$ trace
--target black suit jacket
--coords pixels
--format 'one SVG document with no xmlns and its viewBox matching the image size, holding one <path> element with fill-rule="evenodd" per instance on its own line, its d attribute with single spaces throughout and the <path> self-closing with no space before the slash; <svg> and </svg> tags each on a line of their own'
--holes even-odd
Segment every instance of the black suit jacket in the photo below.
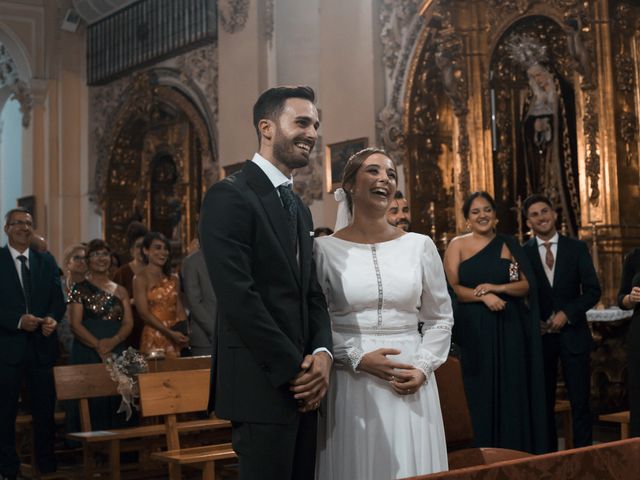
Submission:
<svg viewBox="0 0 640 480">
<path fill-rule="evenodd" d="M 543 267 L 539 252 L 539 248 L 535 237 L 529 240 L 525 245 L 525 250 L 530 259 L 537 279 L 540 314 L 541 320 L 545 321 L 555 312 L 562 310 L 568 316 L 568 322 L 562 329 L 560 333 L 563 346 L 573 353 L 579 353 L 589 350 L 592 345 L 592 340 L 586 319 L 586 312 L 598 302 L 601 294 L 601 289 L 593 263 L 586 244 L 582 241 L 559 235 L 555 264 L 553 288 L 549 283 Z"/>
<path fill-rule="evenodd" d="M 58 356 L 58 341 L 56 332 L 45 338 L 40 329 L 32 333 L 17 329 L 20 317 L 26 313 L 26 304 L 20 280 L 8 247 L 4 246 L 0 250 L 0 362 L 9 365 L 17 365 L 24 361 L 27 354 L 28 343 L 32 340 L 35 350 L 35 358 L 41 366 L 53 366 Z M 39 317 L 50 316 L 59 322 L 65 313 L 65 305 L 62 292 L 58 267 L 53 257 L 47 253 L 40 253 L 30 250 L 29 265 L 30 271 L 32 299 L 32 314 Z"/>
<path fill-rule="evenodd" d="M 276 423 L 288 423 L 295 418 L 297 407 L 288 383 L 299 372 L 303 357 L 321 346 L 331 349 L 331 331 L 325 300 L 317 281 L 312 254 L 312 221 L 310 212 L 298 197 L 298 259 L 288 233 L 288 221 L 279 196 L 267 176 L 255 163 L 248 161 L 243 170 L 212 186 L 205 196 L 200 219 L 200 242 L 219 306 L 218 318 L 217 355 L 213 362 L 209 407 L 220 417 L 236 421 Z"/>
</svg>

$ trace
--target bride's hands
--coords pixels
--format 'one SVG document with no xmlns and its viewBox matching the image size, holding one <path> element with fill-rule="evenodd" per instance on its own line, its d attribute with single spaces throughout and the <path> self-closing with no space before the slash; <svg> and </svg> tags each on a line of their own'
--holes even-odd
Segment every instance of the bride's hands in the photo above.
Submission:
<svg viewBox="0 0 640 480">
<path fill-rule="evenodd" d="M 397 371 L 394 378 L 390 383 L 395 392 L 401 395 L 406 395 L 413 394 L 425 383 L 426 379 L 425 374 L 420 370 L 414 367 L 410 369 L 402 371 Z"/>
<path fill-rule="evenodd" d="M 415 368 L 411 365 L 393 361 L 387 358 L 387 355 L 398 355 L 402 352 L 398 349 L 388 348 L 382 348 L 366 353 L 362 358 L 357 368 L 360 371 L 371 374 L 386 381 L 392 381 L 397 377 L 401 378 L 399 370 L 412 370 Z"/>
</svg>

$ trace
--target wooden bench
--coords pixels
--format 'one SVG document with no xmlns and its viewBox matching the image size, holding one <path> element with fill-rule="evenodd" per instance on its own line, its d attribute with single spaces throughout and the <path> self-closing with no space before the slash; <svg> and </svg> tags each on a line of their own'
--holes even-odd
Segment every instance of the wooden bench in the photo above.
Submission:
<svg viewBox="0 0 640 480">
<path fill-rule="evenodd" d="M 165 430 L 163 424 L 137 426 L 96 432 L 92 428 L 88 401 L 93 398 L 119 395 L 116 385 L 103 364 L 87 364 L 85 365 L 70 365 L 54 367 L 54 377 L 58 400 L 79 400 L 80 420 L 81 432 L 67 432 L 67 437 L 82 443 L 83 449 L 83 478 L 91 478 L 97 472 L 93 459 L 93 452 L 105 447 L 109 457 L 109 471 L 112 479 L 119 480 L 121 467 L 120 462 L 121 440 L 140 440 L 151 437 L 162 437 Z M 187 357 L 185 358 L 161 360 L 149 362 L 149 371 L 160 371 L 169 370 L 185 372 L 194 369 L 210 368 L 210 357 Z M 192 432 L 212 428 L 230 428 L 230 423 L 215 419 L 201 419 L 188 421 L 179 423 L 178 428 L 181 432 Z"/>
<path fill-rule="evenodd" d="M 599 415 L 599 420 L 605 422 L 617 423 L 620 424 L 620 440 L 629 439 L 629 435 L 630 411 L 622 411 L 608 414 Z"/>
<path fill-rule="evenodd" d="M 165 419 L 164 423 L 168 450 L 163 452 L 157 452 L 151 455 L 164 462 L 168 463 L 170 480 L 181 480 L 181 466 L 188 465 L 202 469 L 202 480 L 215 480 L 215 461 L 237 457 L 230 443 L 181 448 L 179 430 L 176 419 L 177 414 L 203 411 L 207 409 L 210 370 L 205 369 L 180 372 L 166 372 L 143 374 L 139 376 L 140 397 L 142 416 L 164 415 Z"/>
<path fill-rule="evenodd" d="M 554 412 L 562 417 L 565 442 L 565 449 L 573 449 L 573 430 L 571 408 L 570 402 L 566 400 L 557 400 L 555 405 Z"/>
</svg>

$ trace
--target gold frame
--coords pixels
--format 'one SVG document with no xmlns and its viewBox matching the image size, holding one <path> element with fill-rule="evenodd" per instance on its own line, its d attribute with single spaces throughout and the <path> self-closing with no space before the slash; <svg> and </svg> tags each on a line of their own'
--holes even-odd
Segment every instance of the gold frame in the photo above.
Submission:
<svg viewBox="0 0 640 480">
<path fill-rule="evenodd" d="M 341 186 L 341 180 L 342 172 L 349 158 L 355 153 L 363 149 L 368 147 L 368 137 L 359 137 L 361 138 L 352 139 L 330 144 L 325 147 L 325 175 L 327 190 L 328 193 L 332 193 Z"/>
</svg>

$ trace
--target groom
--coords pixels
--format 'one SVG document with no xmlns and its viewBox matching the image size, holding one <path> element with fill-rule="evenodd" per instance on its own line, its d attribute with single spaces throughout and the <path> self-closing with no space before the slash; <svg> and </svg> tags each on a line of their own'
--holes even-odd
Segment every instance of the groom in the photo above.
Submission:
<svg viewBox="0 0 640 480">
<path fill-rule="evenodd" d="M 332 361 L 330 324 L 325 300 L 318 284 L 312 254 L 312 218 L 309 210 L 292 191 L 292 170 L 307 165 L 316 140 L 319 123 L 314 91 L 308 87 L 274 87 L 262 93 L 254 106 L 253 118 L 259 141 L 259 150 L 241 171 L 212 186 L 206 194 L 201 212 L 200 227 L 201 246 L 219 304 L 217 354 L 213 361 L 211 384 L 210 407 L 219 417 L 232 420 L 232 446 L 239 456 L 241 479 L 310 479 L 314 478 L 316 421 L 316 411 L 327 390 Z"/>
</svg>

